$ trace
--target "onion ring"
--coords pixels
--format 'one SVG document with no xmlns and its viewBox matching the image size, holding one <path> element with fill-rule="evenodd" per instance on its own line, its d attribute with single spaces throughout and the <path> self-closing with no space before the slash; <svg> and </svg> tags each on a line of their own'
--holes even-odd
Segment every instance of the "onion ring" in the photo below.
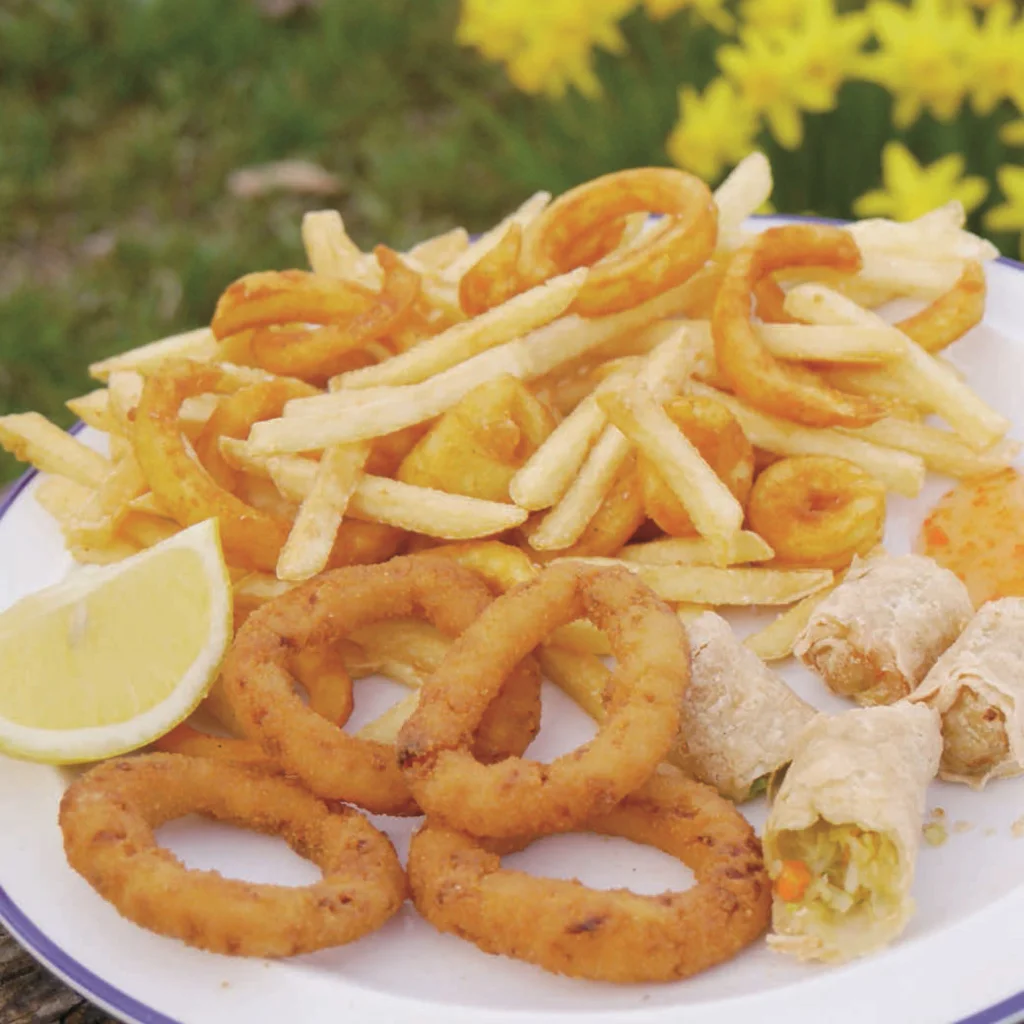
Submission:
<svg viewBox="0 0 1024 1024">
<path fill-rule="evenodd" d="M 772 895 L 759 843 L 751 827 L 733 806 L 708 786 L 677 776 L 660 774 L 610 812 L 586 822 L 584 829 L 653 846 L 693 868 L 697 885 L 684 891 L 643 896 L 624 890 L 593 890 L 576 881 L 537 878 L 501 867 L 500 857 L 479 841 L 430 820 L 412 838 L 408 864 L 410 886 L 417 910 L 440 931 L 455 933 L 488 953 L 510 956 L 562 975 L 621 983 L 668 981 L 688 977 L 733 957 L 767 929 Z"/>
<path fill-rule="evenodd" d="M 250 342 L 254 364 L 270 372 L 322 383 L 332 376 L 351 368 L 352 354 L 373 341 L 403 326 L 420 293 L 421 279 L 396 253 L 384 246 L 377 246 L 375 254 L 384 274 L 383 285 L 373 304 L 341 323 L 331 323 L 318 329 L 295 327 L 277 330 L 266 327 L 255 329 Z"/>
<path fill-rule="evenodd" d="M 598 569 L 565 563 L 548 567 L 534 579 L 497 598 L 453 644 L 439 669 L 422 690 L 419 706 L 399 732 L 398 760 L 416 800 L 426 813 L 470 834 L 498 837 L 545 834 L 574 827 L 595 813 L 605 812 L 644 783 L 671 748 L 679 726 L 681 700 L 689 678 L 689 645 L 679 618 L 636 575 L 622 568 Z M 493 765 L 482 765 L 465 744 L 512 669 L 554 629 L 583 616 L 606 634 L 619 665 L 613 677 L 614 692 L 608 716 L 594 740 L 546 765 L 514 756 Z"/>
<path fill-rule="evenodd" d="M 274 572 L 280 551 L 292 527 L 287 519 L 258 510 L 222 487 L 190 456 L 178 423 L 180 407 L 186 398 L 199 394 L 229 389 L 229 376 L 217 367 L 184 361 L 168 364 L 146 380 L 134 422 L 135 454 L 150 489 L 179 525 L 188 526 L 214 517 L 219 520 L 221 539 L 234 564 Z M 404 536 L 401 530 L 381 524 L 349 521 L 340 525 L 330 563 L 334 566 L 378 561 L 393 554 Z"/>
<path fill-rule="evenodd" d="M 398 767 L 393 747 L 348 735 L 304 705 L 294 691 L 288 664 L 294 650 L 337 642 L 367 624 L 389 618 L 413 616 L 426 618 L 447 636 L 458 636 L 491 602 L 490 592 L 478 575 L 450 561 L 419 555 L 395 559 L 387 564 L 336 570 L 302 584 L 253 611 L 237 635 L 222 670 L 222 688 L 247 736 L 260 742 L 266 752 L 319 796 L 355 803 L 377 814 L 416 814 L 418 808 Z M 526 650 L 518 661 L 524 662 L 484 704 L 475 747 L 480 757 L 489 761 L 524 751 L 539 727 L 539 671 Z"/>
<path fill-rule="evenodd" d="M 570 258 L 579 238 L 606 221 L 617 221 L 629 213 L 648 212 L 671 216 L 673 225 L 635 248 L 611 252 L 595 263 L 569 310 L 584 316 L 598 316 L 631 308 L 689 279 L 712 256 L 717 236 L 717 210 L 707 186 L 694 176 L 678 170 L 663 168 L 642 168 L 605 175 L 562 194 L 524 230 L 519 269 L 529 287 L 575 268 Z"/>
<path fill-rule="evenodd" d="M 795 266 L 827 266 L 855 272 L 861 265 L 859 248 L 848 232 L 837 228 L 807 225 L 795 225 L 769 229 L 753 239 L 734 253 L 716 300 L 711 323 L 718 370 L 735 393 L 761 411 L 810 426 L 864 426 L 885 416 L 886 408 L 876 401 L 830 389 L 807 370 L 777 361 L 763 345 L 751 320 L 752 293 L 758 282 L 777 270 Z"/>
<path fill-rule="evenodd" d="M 75 781 L 62 797 L 59 817 L 68 863 L 125 917 L 148 929 L 209 951 L 240 956 L 285 957 L 348 943 L 380 927 L 399 910 L 408 891 L 404 873 L 390 841 L 354 809 L 323 803 L 290 780 L 231 764 L 173 754 L 151 754 L 105 762 Z M 325 874 L 321 882 L 301 887 L 254 884 L 222 877 L 218 872 L 191 870 L 155 841 L 154 828 L 192 812 L 253 830 L 280 836 L 301 856 L 313 861 Z"/>
<path fill-rule="evenodd" d="M 709 398 L 694 395 L 674 398 L 664 404 L 665 412 L 697 450 L 741 504 L 745 505 L 753 482 L 754 456 L 752 447 L 737 420 L 725 406 Z M 688 512 L 667 484 L 653 461 L 640 452 L 637 462 L 646 514 L 668 535 L 681 537 L 697 535 L 697 531 Z"/>
<path fill-rule="evenodd" d="M 372 306 L 377 297 L 375 292 L 352 281 L 337 279 L 299 270 L 255 272 L 244 276 L 231 284 L 219 297 L 211 323 L 211 329 L 218 340 L 248 329 L 278 324 L 302 323 L 327 324 L 363 313 Z"/>
<path fill-rule="evenodd" d="M 881 542 L 885 524 L 886 494 L 884 485 L 869 473 L 846 460 L 823 456 L 801 456 L 781 459 L 764 470 L 754 483 L 747 510 L 750 527 L 762 536 L 775 551 L 778 562 L 805 567 L 840 569 L 848 567 L 855 555 L 864 555 Z"/>
</svg>

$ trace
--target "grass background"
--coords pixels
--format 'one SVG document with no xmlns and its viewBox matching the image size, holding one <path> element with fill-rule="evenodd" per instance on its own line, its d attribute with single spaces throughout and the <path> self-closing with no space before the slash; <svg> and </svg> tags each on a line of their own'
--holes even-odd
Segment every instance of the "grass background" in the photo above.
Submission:
<svg viewBox="0 0 1024 1024">
<path fill-rule="evenodd" d="M 557 103 L 518 95 L 501 72 L 453 43 L 458 0 L 327 0 L 282 19 L 269 18 L 250 0 L 4 0 L 0 16 L 0 413 L 36 408 L 67 425 L 63 401 L 90 388 L 85 367 L 102 356 L 208 321 L 218 294 L 234 278 L 250 270 L 304 265 L 298 230 L 303 210 L 326 205 L 322 199 L 278 193 L 255 199 L 235 198 L 225 185 L 232 170 L 286 158 L 311 159 L 340 177 L 344 189 L 326 202 L 340 208 L 354 238 L 366 248 L 379 240 L 400 248 L 458 223 L 478 231 L 538 187 L 558 191 L 600 173 L 631 165 L 667 163 L 663 144 L 677 116 L 676 89 L 684 80 L 702 87 L 714 74 L 714 32 L 692 26 L 685 14 L 655 25 L 638 13 L 627 18 L 628 57 L 597 59 L 606 94 L 598 104 L 572 95 Z M 889 136 L 889 96 L 873 86 L 850 82 L 838 111 L 808 118 L 808 144 L 794 155 L 765 144 L 777 172 L 776 208 L 843 216 L 855 196 L 877 184 L 880 145 Z M 931 158 L 970 142 L 924 119 L 908 137 L 918 154 Z M 21 471 L 13 459 L 0 452 L 0 483 Z"/>
</svg>

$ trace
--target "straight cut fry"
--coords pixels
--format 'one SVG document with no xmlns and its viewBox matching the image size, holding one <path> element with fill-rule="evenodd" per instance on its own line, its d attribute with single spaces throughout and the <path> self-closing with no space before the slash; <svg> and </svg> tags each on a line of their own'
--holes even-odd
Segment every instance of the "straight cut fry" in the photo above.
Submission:
<svg viewBox="0 0 1024 1024">
<path fill-rule="evenodd" d="M 1008 420 L 993 410 L 948 368 L 896 328 L 891 327 L 894 336 L 903 340 L 904 352 L 902 360 L 874 373 L 894 378 L 933 411 L 942 416 L 967 443 L 977 450 L 988 448 L 1006 434 L 1010 424 Z M 785 306 L 788 313 L 810 322 L 857 326 L 880 326 L 886 324 L 877 314 L 863 309 L 845 297 L 823 286 L 808 284 L 795 287 L 786 295 Z"/>
<path fill-rule="evenodd" d="M 455 325 L 443 333 L 422 342 L 406 352 L 372 366 L 351 371 L 340 376 L 337 383 L 341 389 L 416 384 L 459 364 L 475 355 L 516 339 L 560 316 L 570 305 L 586 277 L 586 268 L 580 269 L 553 279 L 472 319 Z"/>
<path fill-rule="evenodd" d="M 727 561 L 730 541 L 740 531 L 744 515 L 743 508 L 729 489 L 665 412 L 647 389 L 635 386 L 632 390 L 611 391 L 597 400 L 615 426 L 656 465 L 661 476 L 685 508 L 701 536 L 709 541 L 717 562 Z"/>
<path fill-rule="evenodd" d="M 0 445 L 20 461 L 29 463 L 41 471 L 67 477 L 86 487 L 99 488 L 113 468 L 110 461 L 36 412 L 0 416 Z"/>
<path fill-rule="evenodd" d="M 300 580 L 311 578 L 327 566 L 339 528 L 351 498 L 358 484 L 370 450 L 368 443 L 327 448 L 319 462 L 310 492 L 301 505 L 278 559 L 277 574 L 281 579 Z"/>
<path fill-rule="evenodd" d="M 89 373 L 93 378 L 105 382 L 113 372 L 129 370 L 138 372 L 154 370 L 167 360 L 185 358 L 206 363 L 216 356 L 217 342 L 210 328 L 203 327 L 155 341 L 90 365 Z"/>
<path fill-rule="evenodd" d="M 825 455 L 845 459 L 858 465 L 878 478 L 888 489 L 910 497 L 916 496 L 924 485 L 925 467 L 922 459 L 909 453 L 875 444 L 836 430 L 804 427 L 757 411 L 732 396 L 694 381 L 691 386 L 694 393 L 706 395 L 722 403 L 733 412 L 752 444 L 776 455 Z"/>
<path fill-rule="evenodd" d="M 619 552 L 619 557 L 628 562 L 647 565 L 710 565 L 714 563 L 712 547 L 703 537 L 670 537 L 663 539 L 628 545 Z M 727 564 L 739 564 L 768 561 L 774 557 L 774 551 L 759 535 L 750 531 L 740 531 L 732 537 L 728 545 Z"/>
</svg>

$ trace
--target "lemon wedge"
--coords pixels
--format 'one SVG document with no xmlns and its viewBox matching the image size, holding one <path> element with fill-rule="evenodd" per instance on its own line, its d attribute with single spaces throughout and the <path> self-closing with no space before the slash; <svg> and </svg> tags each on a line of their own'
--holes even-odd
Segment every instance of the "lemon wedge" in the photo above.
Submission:
<svg viewBox="0 0 1024 1024">
<path fill-rule="evenodd" d="M 208 692 L 233 635 L 233 611 L 230 580 L 221 550 L 217 521 L 212 519 L 192 527 L 147 550 L 114 565 L 82 568 L 66 581 L 29 596 L 0 615 L 0 752 L 14 757 L 53 764 L 79 763 L 117 755 L 147 745 L 187 717 Z"/>
</svg>

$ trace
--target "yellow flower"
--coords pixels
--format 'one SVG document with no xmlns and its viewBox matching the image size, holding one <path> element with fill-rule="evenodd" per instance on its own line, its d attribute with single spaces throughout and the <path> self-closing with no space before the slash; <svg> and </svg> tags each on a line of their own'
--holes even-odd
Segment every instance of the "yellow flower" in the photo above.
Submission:
<svg viewBox="0 0 1024 1024">
<path fill-rule="evenodd" d="M 600 94 L 600 84 L 593 70 L 592 56 L 595 47 L 618 53 L 625 49 L 625 42 L 617 23 L 635 6 L 636 0 L 546 0 L 542 3 L 526 3 L 521 0 L 462 0 L 461 14 L 456 36 L 458 43 L 476 48 L 488 59 L 504 63 L 510 78 L 524 92 L 562 96 L 570 85 L 589 97 Z"/>
<path fill-rule="evenodd" d="M 743 0 L 741 7 L 741 15 L 749 27 L 764 30 L 784 29 L 792 27 L 799 23 L 807 5 L 807 0 Z"/>
<path fill-rule="evenodd" d="M 738 162 L 754 148 L 754 141 L 760 127 L 758 119 L 750 105 L 743 100 L 727 80 L 721 77 L 714 80 L 700 96 L 691 86 L 684 86 L 679 93 L 680 118 L 666 142 L 667 152 L 674 163 L 709 182 L 717 181 L 724 168 Z"/>
<path fill-rule="evenodd" d="M 997 179 L 1001 190 L 1005 198 L 1004 202 L 988 211 L 984 219 L 986 228 L 992 231 L 1017 231 L 1024 232 L 1024 167 L 1004 166 L 997 170 Z"/>
<path fill-rule="evenodd" d="M 952 200 L 959 200 L 968 214 L 984 201 L 989 189 L 988 181 L 978 176 L 964 176 L 964 158 L 956 153 L 945 156 L 923 168 L 901 142 L 888 142 L 882 152 L 883 189 L 870 191 L 858 198 L 852 206 L 857 217 L 888 217 L 902 221 L 912 220 Z"/>
<path fill-rule="evenodd" d="M 790 28 L 759 31 L 751 29 L 740 30 L 739 45 L 728 45 L 719 49 L 717 56 L 719 66 L 756 113 L 763 113 L 776 140 L 785 148 L 796 149 L 803 136 L 802 111 L 821 112 L 835 108 L 838 87 L 860 63 L 862 46 L 870 29 L 863 14 L 837 16 L 832 0 L 804 0 L 802 13 L 797 23 Z"/>
<path fill-rule="evenodd" d="M 1024 118 L 1005 123 L 1000 130 L 999 135 L 1000 140 L 1007 146 L 1024 146 Z"/>
<path fill-rule="evenodd" d="M 987 11 L 982 24 L 967 40 L 966 55 L 972 105 L 979 114 L 990 114 L 1003 98 L 1024 97 L 1024 20 L 1016 19 L 1014 5 L 1010 0 L 995 0 Z"/>
<path fill-rule="evenodd" d="M 941 121 L 951 120 L 959 110 L 968 85 L 966 53 L 978 31 L 974 19 L 964 4 L 943 0 L 912 0 L 910 7 L 888 0 L 872 0 L 868 9 L 880 49 L 864 59 L 865 76 L 887 88 L 897 97 L 892 116 L 896 127 L 905 128 L 915 121 L 923 109 L 928 109 Z"/>
<path fill-rule="evenodd" d="M 725 0 L 643 0 L 645 10 L 649 17 L 655 20 L 662 20 L 685 8 L 689 8 L 701 19 L 722 33 L 730 33 L 735 25 L 735 20 L 730 12 L 725 9 Z"/>
</svg>

